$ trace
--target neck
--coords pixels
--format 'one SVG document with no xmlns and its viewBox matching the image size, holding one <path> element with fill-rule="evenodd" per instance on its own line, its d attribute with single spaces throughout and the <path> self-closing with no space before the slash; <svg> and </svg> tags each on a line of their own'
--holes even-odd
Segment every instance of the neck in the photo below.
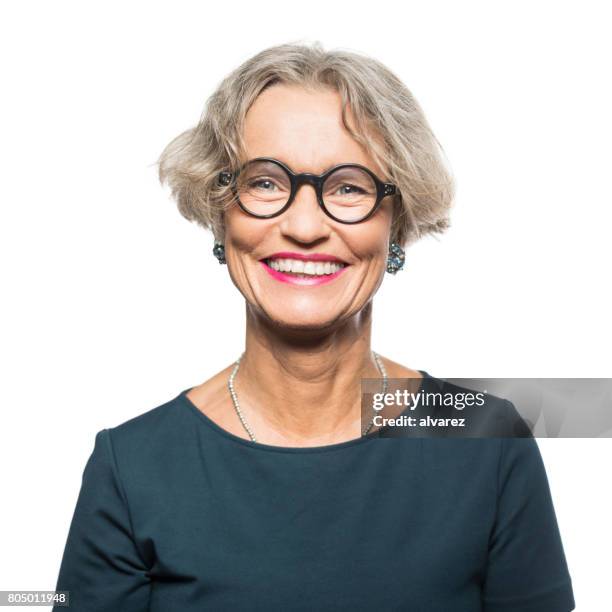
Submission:
<svg viewBox="0 0 612 612">
<path fill-rule="evenodd" d="M 314 333 L 279 329 L 247 307 L 246 347 L 234 383 L 242 411 L 259 442 L 275 444 L 309 445 L 330 444 L 358 437 L 361 432 L 361 378 L 380 378 L 379 372 L 370 347 L 372 303 L 357 315 L 336 328 Z"/>
</svg>

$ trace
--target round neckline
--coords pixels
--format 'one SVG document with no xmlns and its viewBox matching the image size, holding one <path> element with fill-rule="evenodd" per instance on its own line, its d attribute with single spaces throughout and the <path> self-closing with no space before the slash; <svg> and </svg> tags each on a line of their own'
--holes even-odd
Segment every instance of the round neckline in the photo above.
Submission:
<svg viewBox="0 0 612 612">
<path fill-rule="evenodd" d="M 270 452 L 291 453 L 320 453 L 340 450 L 363 444 L 370 440 L 379 438 L 381 430 L 388 429 L 388 425 L 375 431 L 347 441 L 325 445 L 302 447 L 291 447 L 269 444 L 248 440 L 230 432 L 219 425 L 198 408 L 195 404 L 186 394 L 195 387 L 190 387 L 181 391 L 175 399 L 191 412 L 196 414 L 211 430 L 234 442 L 253 449 Z M 423 390 L 427 381 L 434 378 L 424 370 L 416 370 L 423 375 L 417 393 Z M 411 409 L 407 407 L 399 416 L 403 415 Z"/>
</svg>

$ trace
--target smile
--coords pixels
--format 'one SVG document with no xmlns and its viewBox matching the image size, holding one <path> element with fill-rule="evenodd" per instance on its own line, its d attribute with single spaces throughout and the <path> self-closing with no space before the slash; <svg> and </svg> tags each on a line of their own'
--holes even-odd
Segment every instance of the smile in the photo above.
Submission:
<svg viewBox="0 0 612 612">
<path fill-rule="evenodd" d="M 301 285 L 318 285 L 329 282 L 337 278 L 346 269 L 347 264 L 338 260 L 302 259 L 283 257 L 271 257 L 260 261 L 266 271 L 274 278 L 282 282 L 286 282 Z"/>
</svg>

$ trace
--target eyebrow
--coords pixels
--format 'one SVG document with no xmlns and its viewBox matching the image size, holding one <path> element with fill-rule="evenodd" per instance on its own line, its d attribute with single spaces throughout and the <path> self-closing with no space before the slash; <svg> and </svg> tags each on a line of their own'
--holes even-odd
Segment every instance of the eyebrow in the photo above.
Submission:
<svg viewBox="0 0 612 612">
<path fill-rule="evenodd" d="M 247 162 L 259 159 L 264 158 L 275 160 L 280 162 L 289 168 L 294 173 L 299 174 L 295 171 L 294 167 L 281 157 L 277 157 L 270 155 L 263 155 L 254 157 L 247 160 Z M 343 164 L 353 164 L 365 166 L 367 165 L 361 162 L 351 161 L 338 161 L 326 167 L 319 172 L 312 172 L 310 169 L 305 172 L 311 172 L 315 174 L 321 175 L 325 173 L 332 168 L 338 165 Z"/>
</svg>

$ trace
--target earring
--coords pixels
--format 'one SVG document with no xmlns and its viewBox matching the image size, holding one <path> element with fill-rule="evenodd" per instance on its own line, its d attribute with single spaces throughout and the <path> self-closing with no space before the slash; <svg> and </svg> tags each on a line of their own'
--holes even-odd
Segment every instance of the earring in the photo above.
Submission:
<svg viewBox="0 0 612 612">
<path fill-rule="evenodd" d="M 390 245 L 389 252 L 387 260 L 387 266 L 386 271 L 392 274 L 396 274 L 397 271 L 402 270 L 404 265 L 405 259 L 405 250 L 398 244 L 393 241 Z"/>
<path fill-rule="evenodd" d="M 226 264 L 225 253 L 225 249 L 223 243 L 219 242 L 220 241 L 215 241 L 212 251 L 214 256 L 217 258 L 220 264 Z"/>
</svg>

